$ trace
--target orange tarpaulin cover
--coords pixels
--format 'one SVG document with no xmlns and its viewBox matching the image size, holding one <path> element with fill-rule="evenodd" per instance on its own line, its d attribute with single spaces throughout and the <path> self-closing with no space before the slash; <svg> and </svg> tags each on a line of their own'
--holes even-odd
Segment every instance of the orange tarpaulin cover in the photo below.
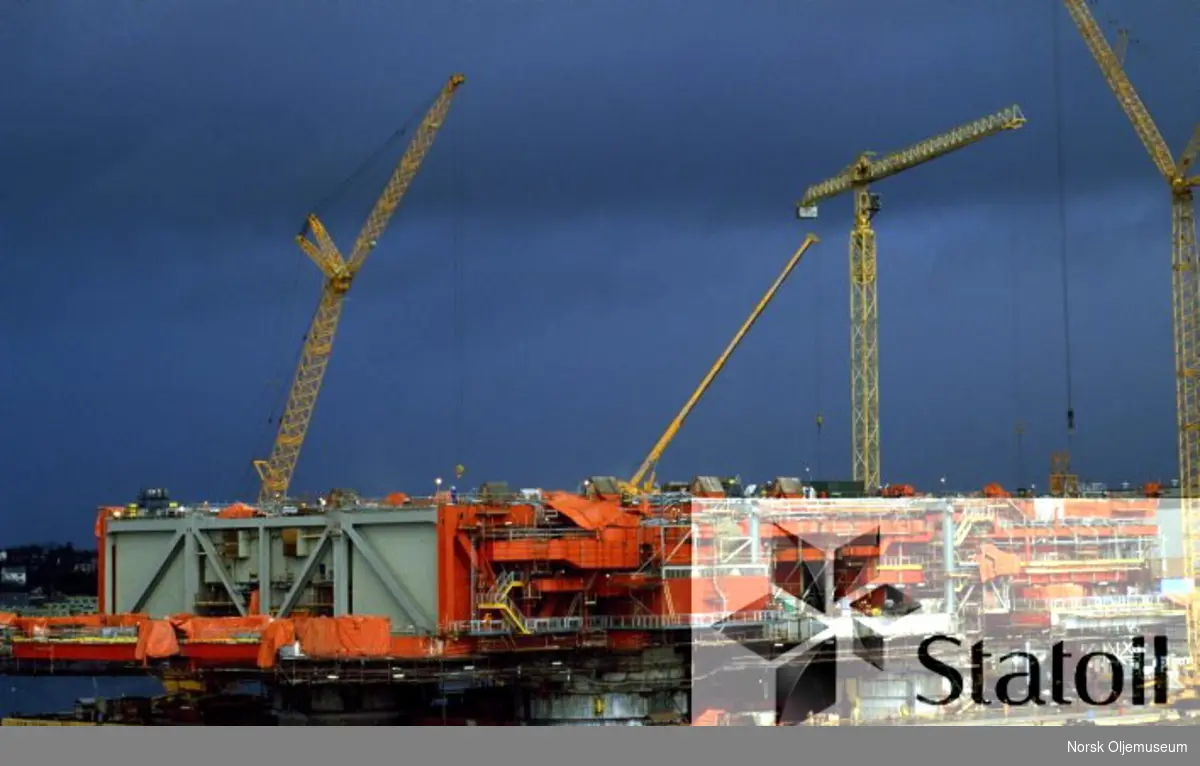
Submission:
<svg viewBox="0 0 1200 766">
<path fill-rule="evenodd" d="M 336 618 L 338 626 L 338 635 L 344 650 L 350 657 L 389 657 L 391 646 L 391 629 L 390 618 L 374 616 L 344 616 Z"/>
<path fill-rule="evenodd" d="M 989 543 L 985 543 L 980 546 L 979 553 L 977 557 L 981 582 L 987 582 L 1001 576 L 1009 576 L 1019 574 L 1022 568 L 1021 559 L 1017 555 L 1004 551 Z"/>
<path fill-rule="evenodd" d="M 183 614 L 164 619 L 153 619 L 141 614 L 97 615 L 27 618 L 8 613 L 0 613 L 0 627 L 10 626 L 30 637 L 42 636 L 49 627 L 76 627 L 88 632 L 106 627 L 139 627 L 135 658 L 142 661 L 170 657 L 181 653 L 180 641 L 215 642 L 256 635 L 259 640 L 257 663 L 260 668 L 274 667 L 279 648 L 298 641 L 304 654 L 314 658 L 327 659 L 382 658 L 396 656 L 438 656 L 446 653 L 448 649 L 429 637 L 392 637 L 390 619 L 377 616 L 308 617 L 300 616 L 289 619 L 276 619 L 263 615 L 240 617 L 205 617 Z"/>
<path fill-rule="evenodd" d="M 641 523 L 635 516 L 622 510 L 619 503 L 614 500 L 599 500 L 588 498 L 565 492 L 545 492 L 542 500 L 547 506 L 557 510 L 583 529 L 598 529 L 608 527 L 636 527 Z"/>
<path fill-rule="evenodd" d="M 719 726 L 721 723 L 721 718 L 725 711 L 716 709 L 706 709 L 695 718 L 692 723 L 693 726 Z"/>
<path fill-rule="evenodd" d="M 225 519 L 248 518 L 253 517 L 257 515 L 257 510 L 247 505 L 240 503 L 236 503 L 225 508 L 218 512 L 217 517 Z"/>
<path fill-rule="evenodd" d="M 291 620 L 275 620 L 266 626 L 261 636 L 257 658 L 258 667 L 266 669 L 274 666 L 279 648 L 296 642 L 295 628 Z"/>
<path fill-rule="evenodd" d="M 360 658 L 389 656 L 391 644 L 391 627 L 389 618 L 368 616 L 345 616 L 336 618 L 314 617 L 295 621 L 295 633 L 304 654 L 316 658 Z"/>
<path fill-rule="evenodd" d="M 1021 592 L 1024 599 L 1062 599 L 1079 598 L 1085 596 L 1087 592 L 1084 586 L 1076 583 L 1060 583 L 1026 588 Z"/>
<path fill-rule="evenodd" d="M 180 648 L 173 624 L 168 620 L 151 620 L 143 623 L 139 629 L 138 641 L 135 653 L 135 658 L 141 660 L 166 658 L 178 654 Z"/>
<path fill-rule="evenodd" d="M 260 616 L 208 618 L 189 615 L 176 615 L 169 621 L 182 632 L 187 640 L 200 641 L 215 641 L 226 640 L 249 633 L 261 633 L 271 620 L 269 616 Z"/>
<path fill-rule="evenodd" d="M 1010 496 L 1003 486 L 997 483 L 989 483 L 983 487 L 983 496 L 989 498 L 1006 498 Z"/>
</svg>

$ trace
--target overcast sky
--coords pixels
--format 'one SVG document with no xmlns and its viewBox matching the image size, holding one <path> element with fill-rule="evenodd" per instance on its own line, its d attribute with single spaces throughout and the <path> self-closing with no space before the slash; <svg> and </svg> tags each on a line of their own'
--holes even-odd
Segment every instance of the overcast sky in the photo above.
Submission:
<svg viewBox="0 0 1200 766">
<path fill-rule="evenodd" d="M 931 487 L 944 475 L 959 489 L 1046 482 L 1050 452 L 1067 446 L 1061 239 L 1068 253 L 1076 468 L 1085 478 L 1111 482 L 1171 479 L 1176 473 L 1169 291 L 1170 219 L 1167 193 L 1060 3 L 1047 0 L 597 0 L 283 1 L 0 1 L 0 259 L 0 458 L 2 539 L 89 539 L 95 506 L 131 501 L 142 486 L 165 486 L 179 499 L 229 500 L 255 492 L 250 459 L 265 456 L 322 280 L 291 240 L 309 211 L 405 123 L 413 122 L 452 71 L 468 76 L 439 138 L 397 216 L 355 285 L 292 489 L 423 492 L 461 461 L 469 484 L 502 479 L 519 486 L 572 487 L 585 475 L 631 473 L 808 230 L 821 236 L 668 451 L 659 476 L 850 475 L 847 247 L 850 199 L 827 202 L 818 221 L 796 222 L 792 206 L 806 186 L 834 174 L 863 150 L 890 151 L 1018 102 L 1029 124 L 879 184 L 879 276 L 883 480 Z M 1130 27 L 1129 73 L 1177 154 L 1196 121 L 1198 0 L 1100 0 L 1095 11 L 1108 30 Z M 321 213 L 346 251 L 403 145 L 398 143 Z M 1021 474 L 1014 426 L 1027 423 Z M 1055 35 L 1063 58 L 1056 104 Z"/>
</svg>

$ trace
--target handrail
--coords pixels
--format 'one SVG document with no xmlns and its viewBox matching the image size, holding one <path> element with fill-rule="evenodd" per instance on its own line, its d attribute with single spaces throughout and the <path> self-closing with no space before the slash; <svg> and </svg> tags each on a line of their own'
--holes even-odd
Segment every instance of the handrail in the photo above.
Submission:
<svg viewBox="0 0 1200 766">
<path fill-rule="evenodd" d="M 663 615 L 639 615 L 576 617 L 532 618 L 524 620 L 524 627 L 531 634 L 563 632 L 640 630 L 649 631 L 714 627 L 720 624 L 731 625 L 767 625 L 788 619 L 784 612 L 767 610 L 729 615 L 710 613 Z M 512 626 L 501 620 L 471 620 L 454 623 L 452 627 L 459 632 L 477 635 L 500 635 L 512 633 Z"/>
<path fill-rule="evenodd" d="M 1145 595 L 1103 596 L 1039 599 L 1016 599 L 1013 603 L 1014 610 L 1029 611 L 1049 611 L 1114 612 L 1120 609 L 1130 609 L 1140 611 L 1151 609 L 1172 609 L 1177 608 L 1162 596 L 1151 594 Z"/>
</svg>

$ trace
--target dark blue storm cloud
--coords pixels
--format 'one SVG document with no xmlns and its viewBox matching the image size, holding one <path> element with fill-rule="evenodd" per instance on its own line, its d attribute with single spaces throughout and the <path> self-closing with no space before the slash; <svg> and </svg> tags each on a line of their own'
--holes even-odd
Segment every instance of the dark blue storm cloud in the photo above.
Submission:
<svg viewBox="0 0 1200 766">
<path fill-rule="evenodd" d="M 1076 467 L 1087 477 L 1113 482 L 1171 478 L 1174 436 L 1169 306 L 1169 211 L 1165 189 L 1059 3 L 1046 0 L 741 0 L 446 0 L 442 2 L 59 2 L 0 4 L 0 259 L 0 474 L 5 480 L 4 531 L 16 538 L 88 537 L 93 506 L 126 500 L 143 484 L 165 485 L 184 498 L 227 499 L 252 492 L 248 460 L 263 455 L 321 280 L 290 240 L 308 212 L 459 70 L 469 78 L 426 165 L 352 294 L 294 488 L 419 491 L 461 460 L 470 480 L 564 487 L 591 473 L 630 473 L 808 229 L 822 236 L 667 454 L 661 473 L 826 474 L 849 473 L 846 264 L 849 200 L 830 201 L 817 222 L 795 222 L 791 205 L 807 185 L 835 173 L 863 150 L 889 151 L 1017 102 L 1029 125 L 878 185 L 884 479 L 931 486 L 944 474 L 954 486 L 1044 481 L 1050 451 L 1066 446 L 1060 239 L 1065 233 L 1070 269 Z M 1200 116 L 1186 98 L 1200 64 L 1189 30 L 1200 20 L 1200 3 L 1099 1 L 1098 18 L 1134 30 L 1127 68 L 1176 152 Z M 383 161 L 323 212 L 338 241 L 348 247 L 389 167 Z M 1057 120 L 1054 33 L 1061 46 L 1062 123 Z M 1023 454 L 1015 452 L 1015 421 L 1028 424 Z M 818 410 L 826 417 L 820 441 L 812 423 Z"/>
</svg>

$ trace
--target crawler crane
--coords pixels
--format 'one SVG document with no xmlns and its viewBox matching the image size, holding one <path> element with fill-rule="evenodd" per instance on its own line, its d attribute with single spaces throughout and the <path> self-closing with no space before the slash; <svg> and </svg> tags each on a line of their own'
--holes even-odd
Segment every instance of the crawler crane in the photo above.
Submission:
<svg viewBox="0 0 1200 766">
<path fill-rule="evenodd" d="M 319 219 L 314 214 L 308 217 L 306 226 L 296 238 L 299 246 L 325 275 L 326 281 L 305 342 L 270 457 L 253 462 L 262 482 L 258 499 L 260 503 L 278 500 L 286 496 L 306 434 L 329 360 L 345 297 L 351 285 L 391 219 L 425 159 L 449 110 L 455 92 L 464 81 L 463 75 L 455 74 L 447 82 L 424 117 L 355 241 L 349 258 L 344 259 Z"/>
</svg>

